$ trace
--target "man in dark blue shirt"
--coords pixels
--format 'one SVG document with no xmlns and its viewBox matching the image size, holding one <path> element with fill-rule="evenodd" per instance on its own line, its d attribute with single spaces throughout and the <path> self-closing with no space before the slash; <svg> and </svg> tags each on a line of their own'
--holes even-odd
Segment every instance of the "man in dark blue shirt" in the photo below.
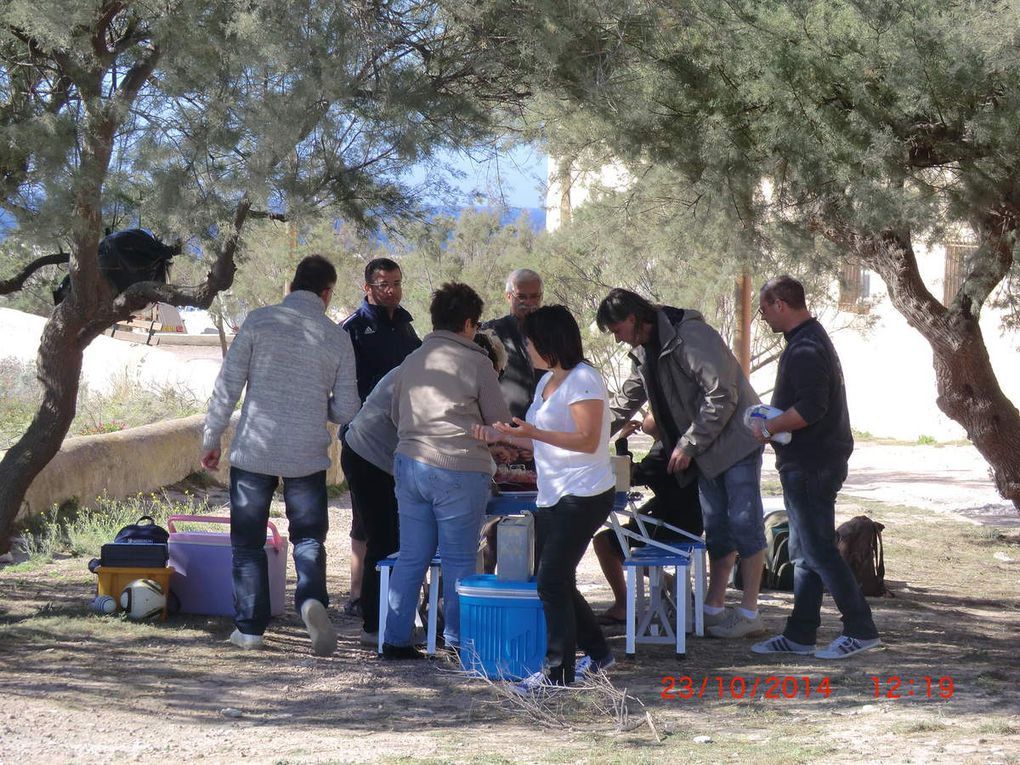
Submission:
<svg viewBox="0 0 1020 765">
<path fill-rule="evenodd" d="M 402 297 L 402 273 L 398 264 L 389 258 L 375 258 L 365 266 L 364 301 L 341 325 L 349 334 L 354 348 L 358 394 L 363 403 L 376 385 L 388 372 L 402 363 L 405 357 L 420 346 L 421 342 L 412 326 L 413 318 L 400 304 Z M 349 615 L 360 615 L 360 595 L 367 536 L 360 513 L 355 512 L 352 518 L 351 597 L 344 609 Z"/>
<path fill-rule="evenodd" d="M 779 361 L 772 405 L 784 413 L 766 421 L 752 420 L 752 429 L 762 444 L 781 431 L 793 433 L 787 445 L 773 443 L 790 524 L 789 548 L 794 567 L 794 606 L 783 633 L 753 645 L 752 651 L 762 654 L 811 654 L 824 659 L 842 659 L 881 645 L 869 606 L 853 574 L 838 551 L 835 538 L 835 499 L 847 475 L 848 460 L 853 448 L 843 375 L 839 358 L 825 329 L 807 311 L 803 286 L 790 276 L 780 276 L 769 281 L 760 289 L 760 315 L 774 332 L 783 332 L 787 345 Z M 842 617 L 844 632 L 825 649 L 815 649 L 824 589 L 831 594 Z"/>
<path fill-rule="evenodd" d="M 370 260 L 365 269 L 364 300 L 357 310 L 342 322 L 342 327 L 349 333 L 355 352 L 358 390 L 362 403 L 381 378 L 392 369 L 400 365 L 406 356 L 422 344 L 412 325 L 413 318 L 400 304 L 402 297 L 402 273 L 398 264 L 386 257 Z"/>
</svg>

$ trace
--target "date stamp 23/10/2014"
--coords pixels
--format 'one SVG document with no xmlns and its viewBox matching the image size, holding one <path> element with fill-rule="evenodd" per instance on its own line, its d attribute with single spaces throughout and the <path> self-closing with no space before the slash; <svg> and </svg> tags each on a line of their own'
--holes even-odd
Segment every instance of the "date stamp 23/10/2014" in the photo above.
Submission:
<svg viewBox="0 0 1020 765">
<path fill-rule="evenodd" d="M 731 677 L 717 676 L 706 676 L 699 678 L 688 676 L 663 676 L 661 698 L 665 700 L 686 700 L 710 698 L 740 700 L 752 700 L 760 698 L 766 700 L 828 698 L 838 690 L 828 676 L 813 678 L 806 676 L 736 676 Z M 955 692 L 955 684 L 951 676 L 934 677 L 926 676 L 911 678 L 896 676 L 870 676 L 874 698 L 897 699 L 906 698 L 951 699 Z"/>
</svg>

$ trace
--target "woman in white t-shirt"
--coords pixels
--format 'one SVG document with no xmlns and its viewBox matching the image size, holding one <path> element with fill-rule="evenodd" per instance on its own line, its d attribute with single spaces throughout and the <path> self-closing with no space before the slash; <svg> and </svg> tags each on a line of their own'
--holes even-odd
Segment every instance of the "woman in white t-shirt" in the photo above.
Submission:
<svg viewBox="0 0 1020 765">
<path fill-rule="evenodd" d="M 615 662 L 592 610 L 576 587 L 576 569 L 592 537 L 604 523 L 614 503 L 615 480 L 607 447 L 610 431 L 609 397 L 600 374 L 584 359 L 580 333 L 577 323 L 564 305 L 541 307 L 526 317 L 523 328 L 533 366 L 550 370 L 540 381 L 525 420 L 514 418 L 513 422 L 475 428 L 476 436 L 489 442 L 508 441 L 513 445 L 533 449 L 537 473 L 536 549 L 538 594 L 543 603 L 547 628 L 547 650 L 544 669 L 516 686 L 525 693 L 547 685 L 570 685 L 577 675 L 604 669 Z M 578 663 L 575 655 L 579 646 L 586 654 Z"/>
</svg>

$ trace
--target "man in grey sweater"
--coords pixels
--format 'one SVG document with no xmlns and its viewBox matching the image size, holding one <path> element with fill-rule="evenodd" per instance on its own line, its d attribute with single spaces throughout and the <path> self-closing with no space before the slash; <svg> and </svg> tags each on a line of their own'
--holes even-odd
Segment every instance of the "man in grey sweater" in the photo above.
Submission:
<svg viewBox="0 0 1020 765">
<path fill-rule="evenodd" d="M 260 648 L 270 616 L 268 569 L 265 548 L 270 503 L 281 476 L 297 578 L 295 605 L 307 628 L 317 655 L 330 655 L 336 648 L 336 633 L 327 614 L 325 538 L 328 530 L 326 482 L 330 436 L 325 421 L 346 425 L 359 409 L 353 350 L 348 334 L 324 315 L 337 279 L 335 267 L 321 255 L 311 255 L 299 263 L 287 297 L 280 304 L 252 311 L 233 341 L 214 387 L 204 428 L 202 465 L 210 470 L 218 469 L 222 437 L 242 391 L 247 390 L 230 451 L 231 535 L 236 628 L 229 640 L 241 648 Z"/>
</svg>

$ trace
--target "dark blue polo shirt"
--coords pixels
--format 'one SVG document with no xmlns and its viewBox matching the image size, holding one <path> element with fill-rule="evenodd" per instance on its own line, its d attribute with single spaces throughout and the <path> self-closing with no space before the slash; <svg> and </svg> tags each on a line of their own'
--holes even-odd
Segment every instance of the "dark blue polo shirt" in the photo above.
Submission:
<svg viewBox="0 0 1020 765">
<path fill-rule="evenodd" d="M 363 403 L 381 378 L 392 369 L 401 364 L 406 356 L 422 344 L 412 325 L 413 318 L 406 310 L 398 306 L 391 320 L 386 308 L 368 303 L 364 298 L 360 307 L 340 325 L 350 334 L 355 354 L 358 393 Z"/>
<path fill-rule="evenodd" d="M 794 406 L 808 425 L 793 432 L 789 445 L 772 444 L 777 456 L 777 469 L 817 469 L 838 467 L 846 464 L 854 446 L 847 405 L 843 374 L 839 358 L 827 333 L 818 321 L 812 318 L 785 333 L 787 345 L 779 360 L 777 378 L 771 405 L 784 410 Z"/>
</svg>

